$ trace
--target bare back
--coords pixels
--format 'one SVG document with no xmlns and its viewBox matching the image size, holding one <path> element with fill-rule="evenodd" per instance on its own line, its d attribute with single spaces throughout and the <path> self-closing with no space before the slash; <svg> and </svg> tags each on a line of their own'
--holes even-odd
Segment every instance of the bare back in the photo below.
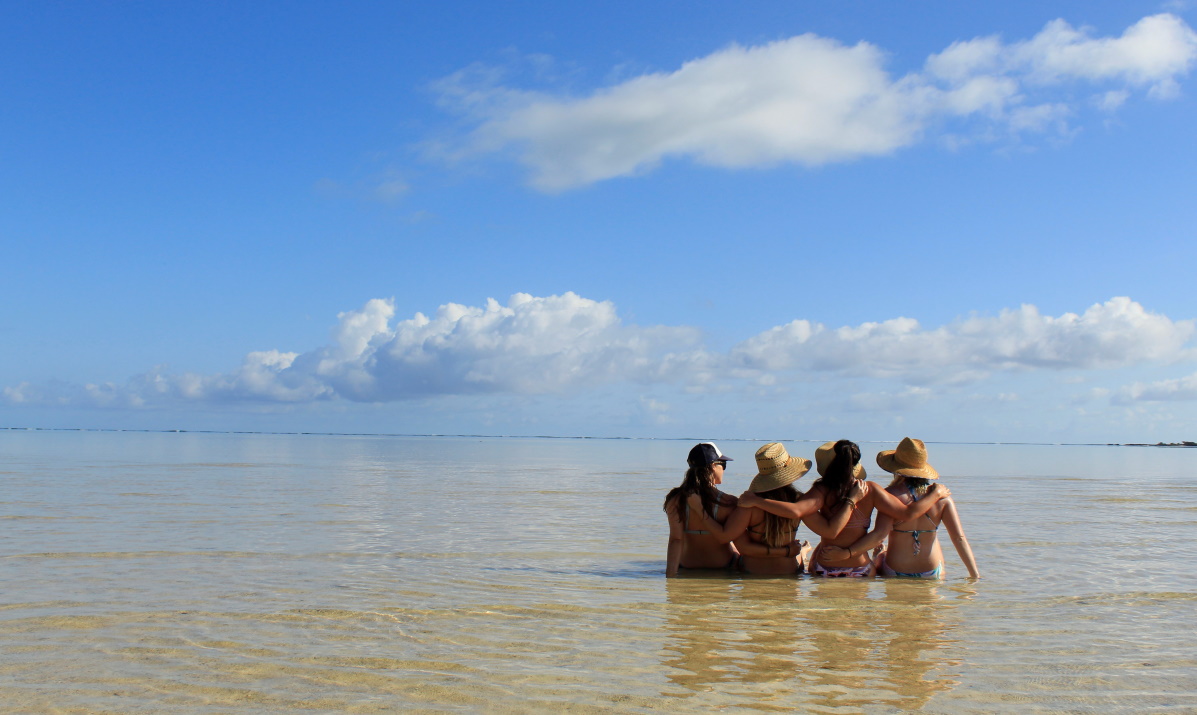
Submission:
<svg viewBox="0 0 1197 715">
<path fill-rule="evenodd" d="M 943 555 L 937 535 L 945 510 L 950 502 L 942 500 L 933 505 L 926 514 L 918 518 L 894 524 L 889 536 L 889 543 L 885 557 L 886 565 L 895 571 L 906 573 L 919 573 L 931 571 L 944 562 Z M 909 504 L 916 500 L 917 495 L 902 484 L 887 487 L 887 491 L 905 504 Z"/>
<path fill-rule="evenodd" d="M 679 534 L 683 544 L 679 565 L 684 568 L 692 569 L 701 568 L 723 568 L 731 563 L 736 554 L 735 550 L 730 544 L 722 543 L 706 529 L 701 499 L 697 494 L 690 494 L 685 500 L 677 499 L 666 512 L 670 523 L 671 535 Z M 735 510 L 730 504 L 730 497 L 719 491 L 720 502 L 715 511 L 714 518 L 723 525 Z"/>
</svg>

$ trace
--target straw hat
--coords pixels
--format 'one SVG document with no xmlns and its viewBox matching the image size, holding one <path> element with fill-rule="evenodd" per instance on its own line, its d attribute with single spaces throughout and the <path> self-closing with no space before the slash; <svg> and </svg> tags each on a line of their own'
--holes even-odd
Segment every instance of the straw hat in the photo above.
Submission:
<svg viewBox="0 0 1197 715">
<path fill-rule="evenodd" d="M 877 463 L 882 469 L 893 474 L 931 479 L 937 479 L 939 475 L 937 471 L 927 463 L 927 452 L 923 441 L 907 437 L 903 439 L 895 450 L 886 450 L 877 454 Z"/>
<path fill-rule="evenodd" d="M 807 473 L 811 467 L 810 460 L 790 456 L 782 444 L 774 442 L 765 445 L 756 451 L 755 456 L 758 472 L 750 484 L 749 491 L 760 493 L 770 491 L 792 483 Z"/>
<path fill-rule="evenodd" d="M 829 441 L 817 448 L 815 454 L 815 459 L 817 467 L 817 471 L 820 477 L 826 476 L 826 470 L 835 457 L 834 448 L 836 441 Z M 866 473 L 864 467 L 858 462 L 853 471 L 853 478 L 858 479 L 866 479 Z"/>
</svg>

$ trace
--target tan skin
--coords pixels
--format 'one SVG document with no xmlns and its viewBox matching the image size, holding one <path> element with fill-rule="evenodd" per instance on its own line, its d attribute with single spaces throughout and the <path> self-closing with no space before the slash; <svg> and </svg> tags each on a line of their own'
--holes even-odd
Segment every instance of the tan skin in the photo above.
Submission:
<svg viewBox="0 0 1197 715">
<path fill-rule="evenodd" d="M 936 532 L 920 534 L 920 553 L 914 554 L 914 536 L 907 531 L 936 529 L 941 522 L 946 529 L 956 551 L 972 578 L 980 578 L 979 571 L 955 506 L 951 499 L 940 499 L 922 517 L 898 522 L 888 515 L 879 515 L 874 529 L 846 548 L 827 546 L 823 555 L 827 558 L 845 558 L 850 555 L 865 554 L 878 545 L 888 536 L 890 544 L 884 554 L 884 561 L 892 570 L 904 573 L 922 573 L 934 570 L 936 566 L 943 563 L 943 553 Z M 905 484 L 896 482 L 885 490 L 904 503 L 913 501 Z M 879 569 L 882 562 L 879 555 L 877 565 Z"/>
<path fill-rule="evenodd" d="M 743 568 L 750 573 L 764 575 L 787 575 L 801 573 L 808 561 L 811 551 L 810 545 L 794 539 L 784 546 L 771 546 L 761 540 L 758 535 L 764 530 L 765 512 L 760 509 L 742 506 L 743 500 L 740 507 L 729 517 L 720 538 L 730 538 L 744 557 Z M 846 501 L 838 508 L 830 522 L 818 511 L 824 499 L 807 494 L 792 503 L 796 512 L 804 514 L 799 519 L 809 528 L 822 537 L 832 538 L 841 532 L 851 516 L 851 505 Z M 855 487 L 849 498 L 855 500 L 864 495 L 864 487 Z"/>
<path fill-rule="evenodd" d="M 706 527 L 714 537 L 725 544 L 734 541 L 736 549 L 745 557 L 745 568 L 754 574 L 796 574 L 799 564 L 806 564 L 801 541 L 793 540 L 786 546 L 771 546 L 754 539 L 748 532 L 750 527 L 765 521 L 765 515 L 758 509 L 746 509 L 738 508 L 722 523 L 712 523 L 710 519 L 705 519 Z M 776 502 L 790 505 L 799 516 L 790 516 L 789 519 L 801 520 L 809 529 L 822 537 L 833 537 L 841 531 L 852 515 L 851 505 L 846 502 L 842 503 L 830 521 L 819 511 L 825 505 L 821 495 L 812 496 L 809 492 L 794 502 Z M 739 505 L 743 508 L 743 495 Z"/>
<path fill-rule="evenodd" d="M 853 480 L 858 484 L 862 484 L 866 494 L 856 502 L 856 508 L 870 514 L 874 509 L 897 520 L 904 521 L 920 517 L 942 499 L 951 494 L 948 490 L 940 485 L 926 497 L 908 506 L 873 481 Z M 868 532 L 864 527 L 846 527 L 837 534 L 825 536 L 815 551 L 815 558 L 821 565 L 834 568 L 855 568 L 871 563 L 867 552 L 861 553 L 853 550 L 851 556 L 845 551 L 842 555 L 822 553 L 827 545 L 849 547 Z M 746 491 L 740 498 L 740 506 L 759 508 L 782 517 L 801 518 L 795 504 L 762 499 Z M 808 498 L 818 499 L 820 503 L 828 496 L 821 486 L 817 486 L 807 493 Z"/>
<path fill-rule="evenodd" d="M 698 494 L 691 494 L 686 498 L 689 509 L 688 524 L 683 524 L 684 511 L 677 508 L 677 502 L 671 503 L 666 511 L 669 524 L 669 539 L 667 549 L 666 577 L 677 576 L 678 569 L 684 562 L 686 569 L 725 568 L 739 552 L 726 541 L 721 541 L 712 530 L 709 534 L 685 533 L 689 530 L 709 530 L 712 524 L 719 528 L 732 516 L 737 502 L 736 497 L 719 492 L 721 507 L 716 521 L 712 522 L 703 511 L 701 500 Z M 713 462 L 712 467 L 711 483 L 716 486 L 722 484 L 725 468 L 723 462 Z"/>
</svg>

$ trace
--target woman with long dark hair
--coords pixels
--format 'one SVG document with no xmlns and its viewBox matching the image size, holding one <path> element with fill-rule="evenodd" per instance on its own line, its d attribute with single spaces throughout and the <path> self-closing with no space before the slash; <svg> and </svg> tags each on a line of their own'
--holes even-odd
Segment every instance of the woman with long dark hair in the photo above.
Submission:
<svg viewBox="0 0 1197 715">
<path fill-rule="evenodd" d="M 816 463 L 820 476 L 808 493 L 822 500 L 820 511 L 825 517 L 829 507 L 845 502 L 849 504 L 852 511 L 845 527 L 836 535 L 824 538 L 813 554 L 809 571 L 814 575 L 837 577 L 867 577 L 875 575 L 875 566 L 866 553 L 824 554 L 824 545 L 849 546 L 869 531 L 872 511 L 877 510 L 898 520 L 905 521 L 920 516 L 951 492 L 939 487 L 929 494 L 929 498 L 906 505 L 873 482 L 865 481 L 865 470 L 860 465 L 860 450 L 856 444 L 848 440 L 826 443 L 816 450 Z M 740 505 L 755 507 L 782 517 L 800 517 L 799 511 L 787 502 L 762 499 L 748 492 L 740 497 Z M 853 498 L 852 491 L 858 484 L 864 487 L 864 495 L 858 499 Z"/>
<path fill-rule="evenodd" d="M 878 517 L 875 528 L 845 549 L 830 547 L 825 550 L 824 556 L 841 558 L 867 553 L 888 537 L 888 547 L 874 558 L 874 562 L 881 575 L 889 577 L 942 578 L 944 574 L 944 558 L 937 535 L 939 524 L 944 525 L 958 555 L 973 579 L 981 577 L 954 503 L 951 499 L 941 499 L 923 516 L 905 521 L 897 521 L 885 514 Z M 928 463 L 926 447 L 922 441 L 907 437 L 893 450 L 884 450 L 877 455 L 877 463 L 884 470 L 895 475 L 887 491 L 901 501 L 908 504 L 920 501 L 937 486 L 931 482 L 939 478 L 939 472 Z"/>
<path fill-rule="evenodd" d="M 800 520 L 819 535 L 832 537 L 840 532 L 850 517 L 849 499 L 844 500 L 835 517 L 828 519 L 818 511 L 825 501 L 823 496 L 801 493 L 793 484 L 811 468 L 810 460 L 790 456 L 781 443 L 769 443 L 758 449 L 755 455 L 758 471 L 747 491 L 760 499 L 789 504 L 794 514 L 782 516 L 759 509 L 744 506 L 744 499 L 723 528 L 714 530 L 721 541 L 733 540 L 741 555 L 739 563 L 742 571 L 762 575 L 789 575 L 802 573 L 809 562 L 811 548 L 808 542 L 795 539 Z M 846 495 L 858 499 L 864 496 L 864 488 L 856 487 Z"/>
<path fill-rule="evenodd" d="M 688 569 L 723 568 L 733 566 L 738 556 L 736 549 L 728 543 L 720 541 L 708 526 L 708 522 L 717 528 L 726 522 L 736 506 L 736 497 L 722 492 L 716 487 L 722 483 L 726 464 L 731 459 L 723 454 L 714 443 L 707 442 L 694 445 L 687 457 L 688 468 L 681 485 L 671 490 L 665 498 L 663 508 L 669 520 L 666 577 L 676 576 L 679 568 Z"/>
</svg>

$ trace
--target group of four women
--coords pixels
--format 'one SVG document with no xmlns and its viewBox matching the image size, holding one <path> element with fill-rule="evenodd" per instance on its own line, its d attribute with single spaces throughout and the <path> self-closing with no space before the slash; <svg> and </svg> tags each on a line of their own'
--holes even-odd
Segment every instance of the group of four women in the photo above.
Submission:
<svg viewBox="0 0 1197 715">
<path fill-rule="evenodd" d="M 768 443 L 756 451 L 757 472 L 749 487 L 738 499 L 719 490 L 729 458 L 711 442 L 696 444 L 687 457 L 688 467 L 683 484 L 668 493 L 664 506 L 670 528 L 666 575 L 673 577 L 681 570 L 727 568 L 763 575 L 809 574 L 832 577 L 871 577 L 875 575 L 933 578 L 943 577 L 943 557 L 936 531 L 942 523 L 971 577 L 980 576 L 948 489 L 937 483 L 938 473 L 927 461 L 926 445 L 920 440 L 904 438 L 896 449 L 879 452 L 876 463 L 895 477 L 887 489 L 867 480 L 858 446 L 849 440 L 825 443 L 814 452 L 818 478 L 804 494 L 793 485 L 812 467 L 811 460 L 790 456 L 780 443 Z M 816 549 L 795 535 L 800 521 L 821 537 Z M 874 509 L 880 514 L 870 530 Z"/>
</svg>

